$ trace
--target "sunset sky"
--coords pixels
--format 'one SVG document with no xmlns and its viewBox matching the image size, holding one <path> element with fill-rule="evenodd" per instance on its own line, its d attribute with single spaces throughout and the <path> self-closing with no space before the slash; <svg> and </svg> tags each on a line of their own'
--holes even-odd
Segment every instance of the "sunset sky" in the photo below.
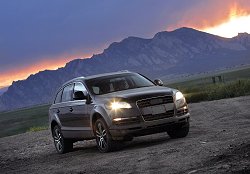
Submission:
<svg viewBox="0 0 250 174">
<path fill-rule="evenodd" d="M 119 41 L 129 36 L 134 36 L 146 38 L 152 38 L 154 34 L 160 31 L 170 31 L 183 26 L 190 27 L 225 37 L 231 37 L 235 36 L 240 32 L 246 32 L 250 33 L 250 0 L 136 0 L 42 0 L 0 0 L 0 88 L 8 86 L 14 81 L 24 79 L 30 75 L 46 69 L 56 69 L 65 65 L 67 62 L 76 58 L 86 58 L 90 57 L 94 54 L 100 53 L 110 44 L 115 41 Z"/>
</svg>

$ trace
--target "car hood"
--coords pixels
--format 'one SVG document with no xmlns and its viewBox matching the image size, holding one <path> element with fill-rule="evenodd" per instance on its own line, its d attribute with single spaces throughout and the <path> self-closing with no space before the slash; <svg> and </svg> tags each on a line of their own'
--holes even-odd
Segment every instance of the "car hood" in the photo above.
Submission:
<svg viewBox="0 0 250 174">
<path fill-rule="evenodd" d="M 96 99 L 104 100 L 117 99 L 123 99 L 127 101 L 136 101 L 142 99 L 150 98 L 160 96 L 171 95 L 172 97 L 173 93 L 177 90 L 166 87 L 158 86 L 152 86 L 150 87 L 146 87 L 131 89 L 109 93 L 104 95 L 96 96 Z"/>
</svg>

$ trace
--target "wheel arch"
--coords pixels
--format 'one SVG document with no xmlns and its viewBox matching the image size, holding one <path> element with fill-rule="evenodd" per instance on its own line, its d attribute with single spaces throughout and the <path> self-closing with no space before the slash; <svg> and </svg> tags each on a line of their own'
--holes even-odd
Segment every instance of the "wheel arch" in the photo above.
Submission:
<svg viewBox="0 0 250 174">
<path fill-rule="evenodd" d="M 91 124 L 90 122 L 91 126 L 93 132 L 94 130 L 94 125 L 97 119 L 102 118 L 104 120 L 108 127 L 109 127 L 109 126 L 111 123 L 111 121 L 106 111 L 101 107 L 96 107 L 93 111 L 91 115 Z"/>
<path fill-rule="evenodd" d="M 51 123 L 50 128 L 51 128 L 51 132 L 52 132 L 54 127 L 57 125 L 59 125 L 54 119 Z"/>
</svg>

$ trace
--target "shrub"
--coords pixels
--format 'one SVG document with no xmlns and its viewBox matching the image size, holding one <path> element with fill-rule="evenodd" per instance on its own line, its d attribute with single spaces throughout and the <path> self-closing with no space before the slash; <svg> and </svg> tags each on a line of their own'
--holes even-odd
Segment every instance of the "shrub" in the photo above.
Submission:
<svg viewBox="0 0 250 174">
<path fill-rule="evenodd" d="M 48 128 L 48 126 L 33 126 L 35 127 L 30 127 L 28 131 L 29 132 L 35 132 L 43 130 L 47 130 Z"/>
<path fill-rule="evenodd" d="M 240 80 L 228 83 L 211 84 L 204 87 L 196 88 L 198 87 L 193 87 L 189 88 L 181 89 L 185 94 L 185 96 L 188 102 L 191 103 L 209 100 L 216 100 L 225 98 L 229 98 L 247 95 L 250 95 L 250 80 Z"/>
</svg>

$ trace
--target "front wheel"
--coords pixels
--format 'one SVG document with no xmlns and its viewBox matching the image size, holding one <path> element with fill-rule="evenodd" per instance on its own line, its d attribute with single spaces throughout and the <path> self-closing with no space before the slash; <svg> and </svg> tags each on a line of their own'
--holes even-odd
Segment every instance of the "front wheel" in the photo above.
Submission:
<svg viewBox="0 0 250 174">
<path fill-rule="evenodd" d="M 57 152 L 61 154 L 71 151 L 73 148 L 73 142 L 69 140 L 63 138 L 63 135 L 62 135 L 60 127 L 57 124 L 53 129 L 52 133 L 54 141 L 55 149 L 56 147 Z"/>
<path fill-rule="evenodd" d="M 179 138 L 186 137 L 188 135 L 189 131 L 189 122 L 188 120 L 185 124 L 179 125 L 174 126 L 167 131 L 168 135 L 172 138 Z"/>
<path fill-rule="evenodd" d="M 108 152 L 112 151 L 116 148 L 117 144 L 117 142 L 113 140 L 110 134 L 106 124 L 104 120 L 100 118 L 95 122 L 95 126 L 94 130 L 96 139 L 97 146 L 100 152 Z"/>
</svg>

